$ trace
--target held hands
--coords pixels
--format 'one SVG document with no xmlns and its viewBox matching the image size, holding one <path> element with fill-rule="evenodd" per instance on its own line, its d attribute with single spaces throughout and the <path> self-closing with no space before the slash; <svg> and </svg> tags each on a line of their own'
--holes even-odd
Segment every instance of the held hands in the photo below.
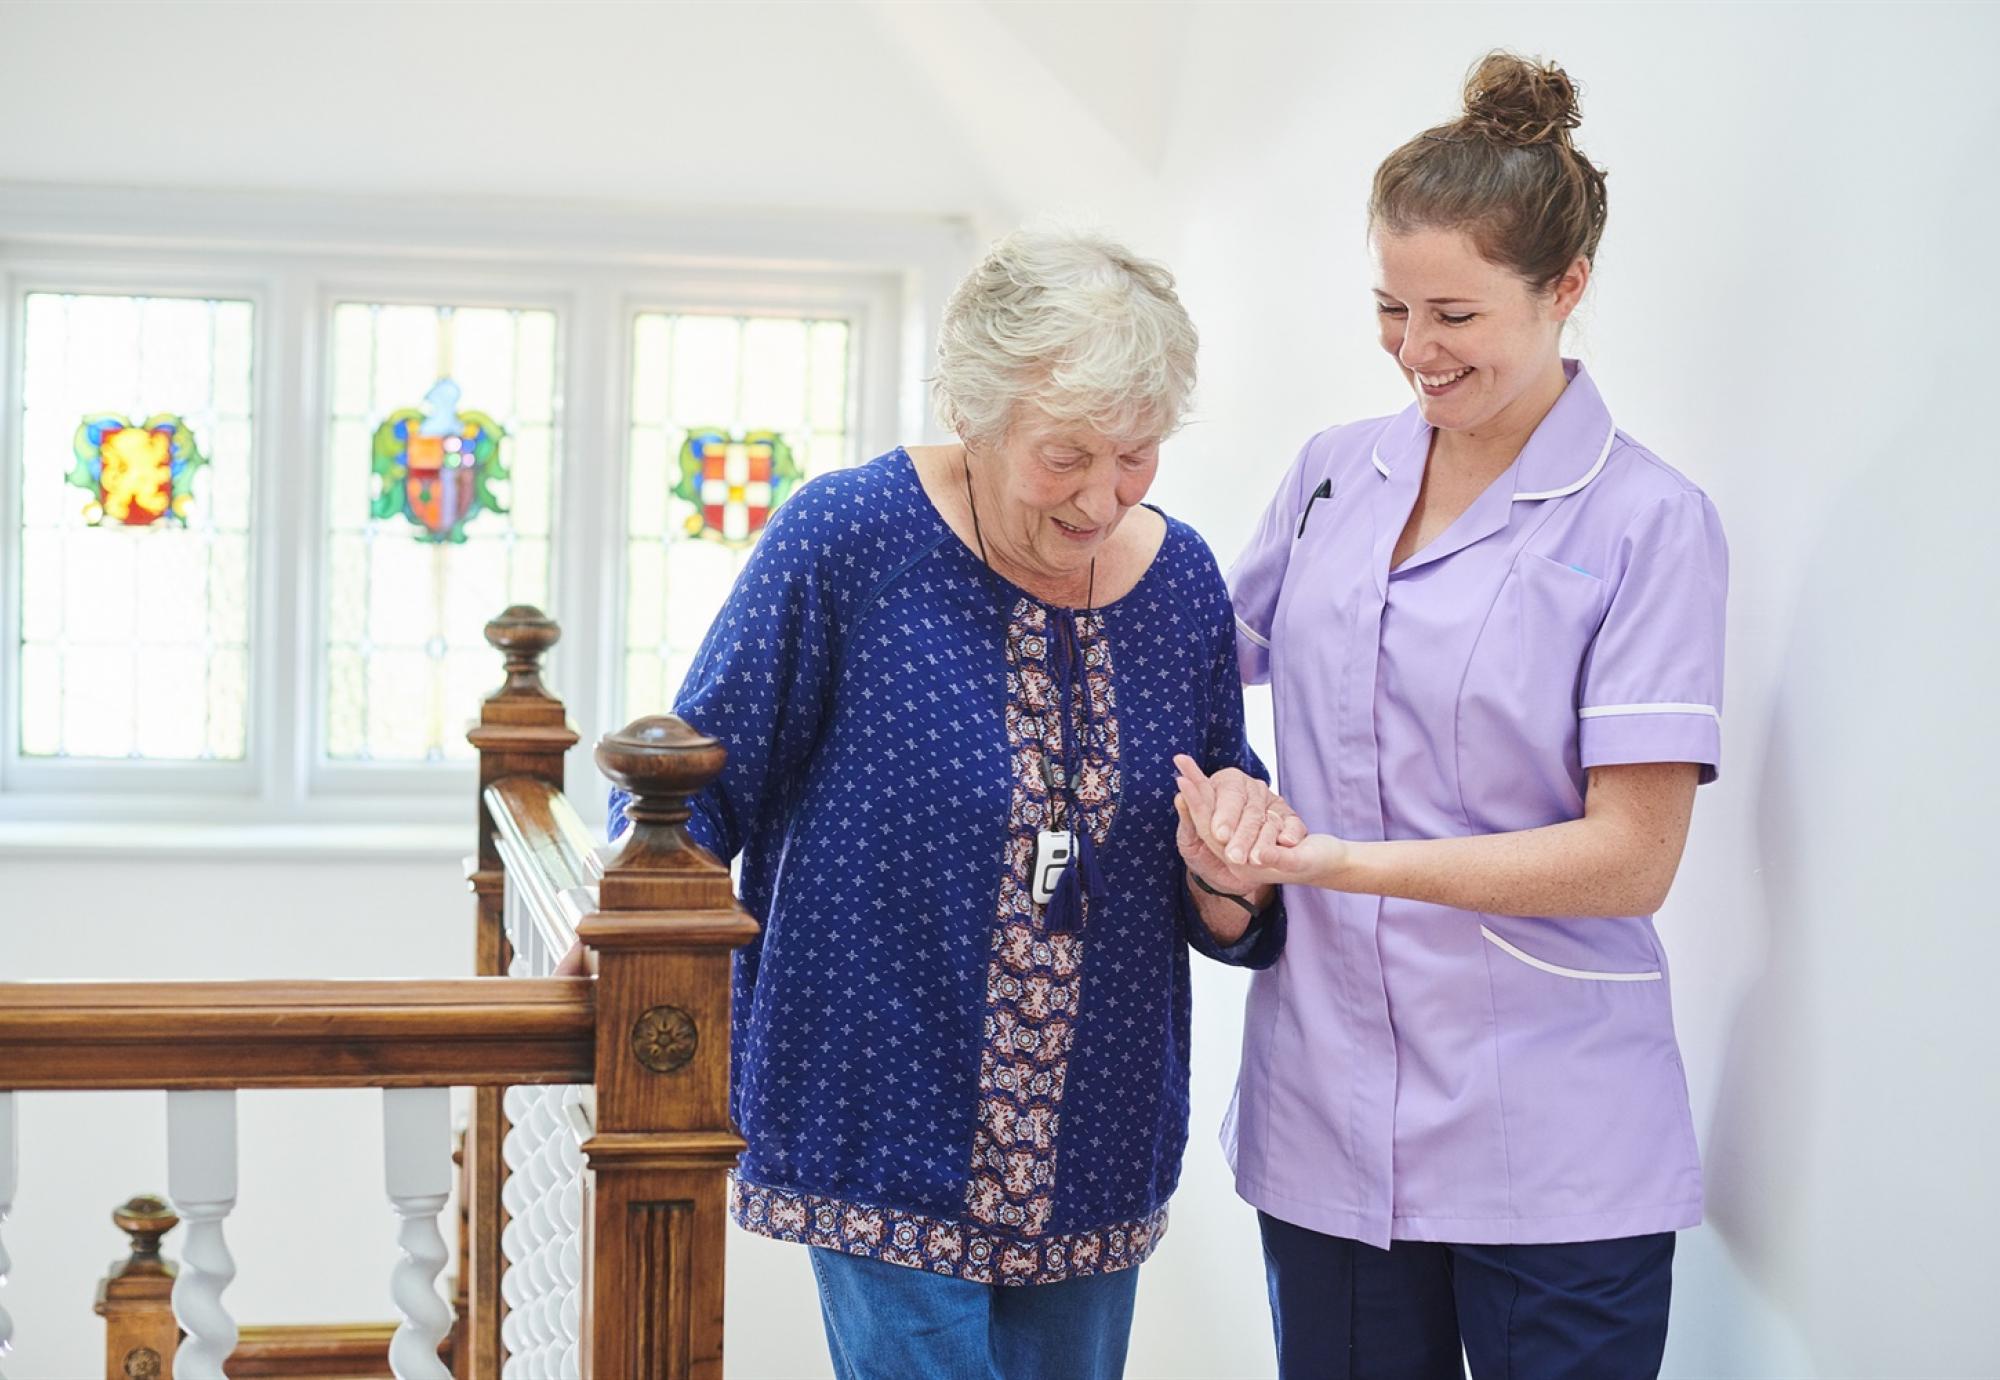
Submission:
<svg viewBox="0 0 2000 1380">
<path fill-rule="evenodd" d="M 1176 807 L 1180 823 L 1176 842 L 1189 869 L 1216 889 L 1244 893 L 1261 884 L 1296 883 L 1324 885 L 1346 859 L 1347 843 L 1333 836 L 1309 834 L 1304 822 L 1271 787 L 1232 767 L 1208 776 L 1190 756 L 1178 755 L 1173 759 L 1179 773 Z"/>
</svg>

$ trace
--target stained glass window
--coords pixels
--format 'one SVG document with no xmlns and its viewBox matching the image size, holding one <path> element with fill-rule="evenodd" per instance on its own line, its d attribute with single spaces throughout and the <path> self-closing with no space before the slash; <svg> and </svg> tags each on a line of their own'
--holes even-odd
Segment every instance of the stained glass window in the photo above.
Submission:
<svg viewBox="0 0 2000 1380">
<path fill-rule="evenodd" d="M 344 302 L 333 309 L 330 428 L 326 451 L 328 510 L 327 627 L 324 744 L 328 757 L 343 761 L 424 762 L 471 756 L 462 727 L 494 680 L 493 652 L 482 640 L 485 622 L 510 603 L 547 605 L 558 423 L 556 318 L 552 311 Z"/>
<path fill-rule="evenodd" d="M 797 483 L 852 462 L 850 323 L 843 320 L 643 312 L 635 321 L 628 466 L 625 712 L 634 715 L 663 709 L 677 689 L 766 518 Z"/>
<path fill-rule="evenodd" d="M 20 658 L 18 745 L 23 756 L 166 760 L 239 760 L 245 755 L 248 676 L 248 573 L 251 500 L 253 306 L 247 301 L 143 296 L 30 293 L 25 300 L 21 435 Z"/>
</svg>

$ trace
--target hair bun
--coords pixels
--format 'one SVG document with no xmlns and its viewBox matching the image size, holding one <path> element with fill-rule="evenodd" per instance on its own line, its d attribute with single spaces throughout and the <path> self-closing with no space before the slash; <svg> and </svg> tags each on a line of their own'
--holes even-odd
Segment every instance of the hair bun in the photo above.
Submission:
<svg viewBox="0 0 2000 1380">
<path fill-rule="evenodd" d="M 1567 144 L 1569 132 L 1582 123 L 1577 89 L 1566 73 L 1555 63 L 1542 63 L 1500 50 L 1484 57 L 1466 79 L 1464 91 L 1465 113 L 1460 123 L 1467 132 L 1499 144 L 1523 147 L 1546 143 Z"/>
</svg>

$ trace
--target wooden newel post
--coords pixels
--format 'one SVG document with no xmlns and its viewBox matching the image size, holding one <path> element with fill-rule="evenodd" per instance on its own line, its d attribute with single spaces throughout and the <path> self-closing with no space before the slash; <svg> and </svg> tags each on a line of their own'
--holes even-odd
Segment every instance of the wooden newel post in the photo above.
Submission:
<svg viewBox="0 0 2000 1380">
<path fill-rule="evenodd" d="M 132 1239 L 128 1258 L 114 1263 L 99 1287 L 94 1311 L 106 1321 L 106 1380 L 161 1380 L 171 1374 L 180 1334 L 170 1300 L 176 1271 L 160 1254 L 160 1241 L 180 1220 L 164 1200 L 149 1195 L 132 1198 L 112 1212 L 113 1222 Z"/>
<path fill-rule="evenodd" d="M 558 625 L 536 608 L 517 604 L 485 625 L 486 641 L 503 655 L 507 681 L 482 703 L 480 720 L 467 735 L 479 752 L 478 851 L 467 875 L 476 899 L 475 974 L 482 976 L 505 976 L 510 958 L 504 932 L 504 875 L 495 840 L 495 826 L 484 800 L 485 788 L 504 777 L 529 776 L 563 787 L 564 756 L 579 738 L 567 722 L 563 704 L 541 681 L 542 659 L 561 637 Z M 459 1268 L 469 1276 L 465 1345 L 453 1360 L 459 1380 L 498 1380 L 501 1365 L 502 1275 L 501 1232 L 504 1222 L 500 1199 L 505 1173 L 501 1152 L 506 1129 L 500 1088 L 475 1089 L 466 1146 L 469 1251 Z"/>
<path fill-rule="evenodd" d="M 720 774 L 725 750 L 675 717 L 643 718 L 600 741 L 595 758 L 606 776 L 632 793 L 629 835 L 599 884 L 599 910 L 578 926 L 597 970 L 596 1133 L 583 1147 L 591 1173 L 586 1178 L 584 1261 L 584 1375 L 613 1380 L 719 1380 L 722 1373 L 723 1276 L 727 1175 L 744 1145 L 728 1117 L 731 951 L 756 937 L 759 927 L 736 907 L 728 871 L 686 835 L 687 800 Z"/>
</svg>

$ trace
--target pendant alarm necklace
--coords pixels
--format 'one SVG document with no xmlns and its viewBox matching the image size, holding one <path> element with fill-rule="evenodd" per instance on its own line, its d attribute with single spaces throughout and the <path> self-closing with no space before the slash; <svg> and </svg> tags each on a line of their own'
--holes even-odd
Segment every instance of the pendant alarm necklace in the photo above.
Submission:
<svg viewBox="0 0 2000 1380">
<path fill-rule="evenodd" d="M 1088 828 L 1076 829 L 1081 812 L 1071 790 L 1076 774 L 1066 761 L 1063 785 L 1059 791 L 1045 748 L 1038 754 L 1051 816 L 1037 832 L 1035 853 L 1029 880 L 1032 900 L 1045 907 L 1050 930 L 1069 931 L 1081 926 L 1084 894 L 1100 901 L 1105 889 Z M 1076 748 L 1077 766 L 1081 766 L 1082 744 L 1068 719 L 1073 681 L 1067 671 L 1058 675 L 1058 725 L 1064 741 Z M 967 456 L 962 456 L 962 468 L 973 531 L 983 565 L 993 571 L 981 530 Z M 1075 610 L 1067 610 L 1070 619 L 1063 651 L 1065 666 L 1082 660 L 1081 639 L 1075 628 Z M 1088 568 L 1084 617 L 1091 615 L 1094 598 L 1095 557 Z M 1066 828 L 1054 828 L 1053 808 L 1059 799 L 1068 806 Z M 1091 714 L 1088 680 L 1080 688 L 1085 715 Z"/>
</svg>

